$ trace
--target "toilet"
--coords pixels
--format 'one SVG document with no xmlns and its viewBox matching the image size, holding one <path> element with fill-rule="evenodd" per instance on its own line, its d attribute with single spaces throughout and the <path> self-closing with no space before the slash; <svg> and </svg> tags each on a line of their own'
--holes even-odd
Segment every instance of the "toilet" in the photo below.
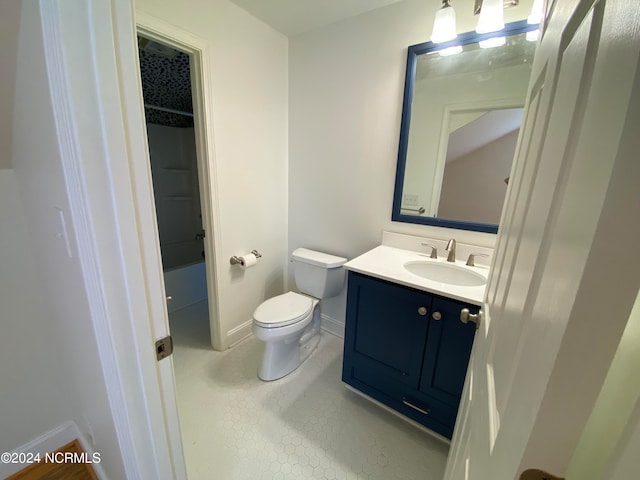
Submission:
<svg viewBox="0 0 640 480">
<path fill-rule="evenodd" d="M 342 266 L 348 259 L 303 248 L 298 248 L 292 254 L 295 281 L 300 293 L 288 292 L 269 299 L 260 304 L 254 312 L 252 330 L 255 336 L 266 344 L 258 375 L 261 380 L 270 381 L 286 376 L 303 363 L 317 346 L 320 339 L 320 300 L 338 295 L 343 288 L 345 280 L 345 272 Z"/>
</svg>

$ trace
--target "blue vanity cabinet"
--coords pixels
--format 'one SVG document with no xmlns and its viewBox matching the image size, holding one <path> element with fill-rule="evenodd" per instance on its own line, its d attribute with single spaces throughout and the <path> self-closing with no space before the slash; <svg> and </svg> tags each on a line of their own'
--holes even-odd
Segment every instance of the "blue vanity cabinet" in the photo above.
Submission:
<svg viewBox="0 0 640 480">
<path fill-rule="evenodd" d="M 460 320 L 460 310 L 465 307 L 476 313 L 477 307 L 353 272 L 349 272 L 343 367 L 343 381 L 371 397 L 448 438 L 451 438 L 475 332 L 475 324 L 463 324 Z"/>
<path fill-rule="evenodd" d="M 456 408 L 456 413 L 460 400 L 476 329 L 476 323 L 461 323 L 460 318 L 460 311 L 464 308 L 468 308 L 472 314 L 478 313 L 479 307 L 440 297 L 434 296 L 431 308 L 429 330 L 427 338 L 419 391 Z"/>
<path fill-rule="evenodd" d="M 369 374 L 387 378 L 417 389 L 420 382 L 421 368 L 428 325 L 426 313 L 430 307 L 431 296 L 425 293 L 415 291 L 393 284 L 358 274 L 350 273 L 348 291 L 347 319 L 356 319 L 346 323 L 345 339 L 350 345 L 349 357 L 356 367 L 369 370 Z"/>
</svg>

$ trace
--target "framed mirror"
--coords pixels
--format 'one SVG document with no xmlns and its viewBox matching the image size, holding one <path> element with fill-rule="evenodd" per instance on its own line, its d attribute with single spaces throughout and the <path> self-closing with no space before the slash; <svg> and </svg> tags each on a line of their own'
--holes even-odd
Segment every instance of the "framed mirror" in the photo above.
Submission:
<svg viewBox="0 0 640 480">
<path fill-rule="evenodd" d="M 507 24 L 504 31 L 483 35 L 471 32 L 460 35 L 455 41 L 438 45 L 428 42 L 409 47 L 408 54 L 392 220 L 397 221 L 493 233 L 497 231 L 512 166 L 536 44 L 527 33 L 539 27 L 522 22 Z"/>
</svg>

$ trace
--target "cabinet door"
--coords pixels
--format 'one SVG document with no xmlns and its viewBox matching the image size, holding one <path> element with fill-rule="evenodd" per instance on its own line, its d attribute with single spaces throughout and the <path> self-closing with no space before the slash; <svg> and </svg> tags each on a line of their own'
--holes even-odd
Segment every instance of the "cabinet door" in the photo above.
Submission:
<svg viewBox="0 0 640 480">
<path fill-rule="evenodd" d="M 460 319 L 460 310 L 467 307 L 472 313 L 477 313 L 480 307 L 438 297 L 434 297 L 430 314 L 430 323 L 420 384 L 420 391 L 457 409 L 461 396 L 476 329 L 476 325 L 472 323 L 463 324 Z"/>
<path fill-rule="evenodd" d="M 367 369 L 369 373 L 400 381 L 414 388 L 418 387 L 428 325 L 431 295 L 384 281 L 370 278 L 356 273 L 350 273 L 348 290 L 347 315 L 345 334 L 345 367 L 352 366 Z"/>
</svg>

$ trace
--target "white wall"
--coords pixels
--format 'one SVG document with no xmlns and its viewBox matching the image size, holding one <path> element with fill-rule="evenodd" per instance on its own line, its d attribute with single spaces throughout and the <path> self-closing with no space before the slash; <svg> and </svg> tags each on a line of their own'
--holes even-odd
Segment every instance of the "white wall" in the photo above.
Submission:
<svg viewBox="0 0 640 480">
<path fill-rule="evenodd" d="M 159 2 L 151 0 L 136 0 L 136 9 L 172 24 L 200 38 L 210 48 L 212 84 L 205 86 L 213 95 L 213 132 L 215 147 L 214 173 L 217 180 L 213 193 L 219 215 L 216 251 L 220 313 L 225 346 L 249 333 L 252 313 L 261 301 L 284 290 L 287 246 L 288 171 L 287 156 L 288 92 L 287 88 L 288 42 L 285 37 L 226 0 L 191 0 L 179 2 Z M 263 256 L 258 266 L 244 272 L 228 264 L 231 256 L 247 253 L 256 248 Z"/>
<path fill-rule="evenodd" d="M 0 317 L 2 321 L 2 333 L 0 337 L 0 381 L 2 398 L 0 405 L 0 451 L 9 451 L 68 421 L 72 416 L 71 404 L 66 397 L 66 392 L 70 385 L 66 375 L 63 354 L 57 342 L 53 342 L 55 326 L 54 320 L 45 297 L 46 290 L 41 281 L 34 250 L 35 245 L 27 228 L 28 220 L 20 200 L 17 180 L 14 170 L 0 170 L 0 266 Z"/>
<path fill-rule="evenodd" d="M 630 417 L 625 431 L 618 444 L 616 452 L 612 456 L 604 477 L 610 480 L 625 480 L 636 477 L 638 472 L 638 451 L 640 451 L 640 398 L 635 406 L 634 410 Z M 571 477 L 567 477 L 571 480 Z"/>
<path fill-rule="evenodd" d="M 2 32 L 2 42 L 0 42 L 0 62 L 3 74 L 0 84 L 0 169 L 11 167 L 11 145 L 13 98 L 15 77 L 12 73 L 16 67 L 16 59 L 19 21 L 21 6 L 21 1 L 5 1 L 0 3 L 0 32 Z"/>
<path fill-rule="evenodd" d="M 640 377 L 637 372 L 640 364 L 640 297 L 639 293 L 601 391 L 581 437 L 566 474 L 568 480 L 599 480 L 606 477 L 605 470 L 615 448 L 623 437 L 625 428 L 632 418 L 634 408 L 640 400 Z"/>
<path fill-rule="evenodd" d="M 24 234 L 22 246 L 13 245 L 8 254 L 21 259 L 26 256 L 24 283 L 31 280 L 33 260 L 41 286 L 33 285 L 33 305 L 20 311 L 21 330 L 39 332 L 31 339 L 16 335 L 7 339 L 28 353 L 32 346 L 45 348 L 21 366 L 16 359 L 3 364 L 3 370 L 8 367 L 20 368 L 26 385 L 33 384 L 33 388 L 16 387 L 23 401 L 13 406 L 2 403 L 2 418 L 11 417 L 11 421 L 20 422 L 20 431 L 3 440 L 7 450 L 15 448 L 50 428 L 51 423 L 62 419 L 75 421 L 94 449 L 102 454 L 101 465 L 110 478 L 125 478 L 121 452 L 114 425 L 88 302 L 88 297 L 73 235 L 74 230 L 61 163 L 57 133 L 54 121 L 45 60 L 38 0 L 24 0 L 20 26 L 15 96 L 15 113 L 13 127 L 13 163 L 27 230 Z M 68 233 L 70 257 L 62 233 L 60 214 L 64 215 Z M 3 436 L 12 434 L 3 430 Z M 6 311 L 3 302 L 2 315 Z M 3 400 L 6 394 L 3 384 Z"/>
<path fill-rule="evenodd" d="M 290 250 L 300 246 L 319 249 L 353 258 L 380 243 L 382 230 L 442 238 L 454 237 L 460 241 L 493 246 L 493 235 L 390 222 L 395 176 L 406 62 L 407 47 L 428 40 L 438 3 L 421 0 L 406 0 L 296 37 L 290 40 L 289 74 L 289 246 Z M 477 18 L 473 17 L 470 4 L 468 8 L 456 7 L 459 32 L 473 30 Z M 323 313 L 339 320 L 344 318 L 344 296 L 323 302 Z M 525 19 L 531 8 L 531 1 L 522 1 L 520 6 L 505 10 L 505 21 Z"/>
<path fill-rule="evenodd" d="M 438 211 L 438 217 L 449 218 L 495 224 L 499 223 L 506 192 L 508 186 L 504 181 L 510 174 L 518 136 L 518 129 L 465 155 L 453 161 L 447 162 L 443 178 L 441 196 Z"/>
</svg>

